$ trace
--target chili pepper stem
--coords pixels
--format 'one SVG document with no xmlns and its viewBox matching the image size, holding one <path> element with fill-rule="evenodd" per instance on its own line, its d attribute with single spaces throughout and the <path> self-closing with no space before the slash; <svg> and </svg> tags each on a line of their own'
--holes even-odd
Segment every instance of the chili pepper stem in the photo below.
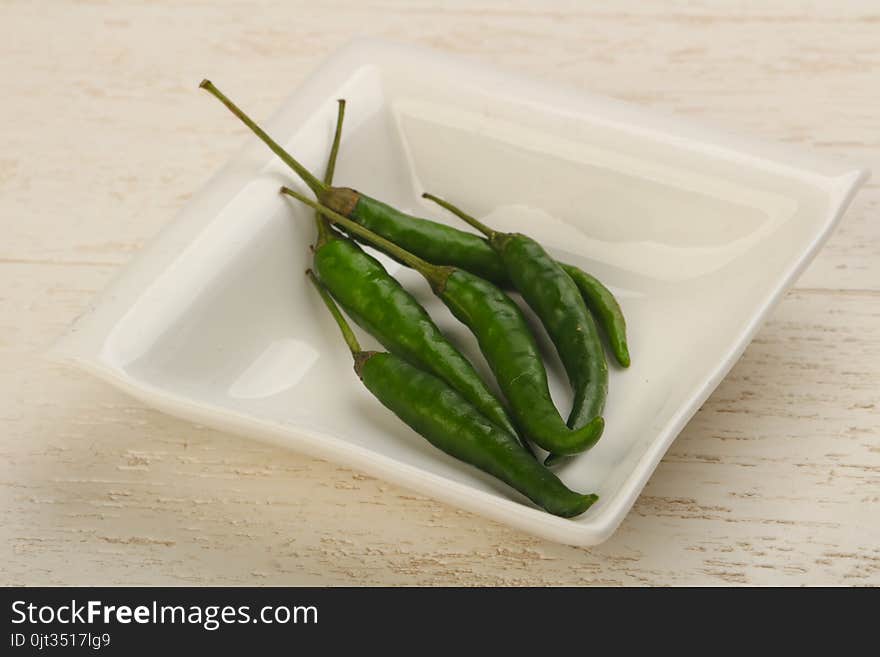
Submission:
<svg viewBox="0 0 880 657">
<path fill-rule="evenodd" d="M 332 183 L 340 144 L 345 111 L 346 100 L 342 99 L 338 99 L 337 117 L 334 135 L 323 182 L 329 187 Z M 316 243 L 316 248 L 318 248 L 330 240 L 334 238 L 330 223 L 318 210 L 315 214 L 316 225 L 318 236 Z"/>
<path fill-rule="evenodd" d="M 427 262 L 405 250 L 392 242 L 376 234 L 357 223 L 287 187 L 281 187 L 281 193 L 288 195 L 313 208 L 325 216 L 331 222 L 358 236 L 392 256 L 398 259 L 421 274 L 433 287 L 442 286 L 449 274 L 454 268 L 437 266 Z"/>
<path fill-rule="evenodd" d="M 459 217 L 471 226 L 484 234 L 490 241 L 494 239 L 498 232 L 490 228 L 472 216 L 464 212 L 455 206 L 444 200 L 430 193 L 423 193 L 422 197 L 432 201 Z"/>
<path fill-rule="evenodd" d="M 344 120 L 346 103 L 345 99 L 338 99 L 337 118 L 335 131 L 324 179 L 324 183 L 328 186 L 332 185 L 339 148 L 341 140 L 342 128 Z"/>
<path fill-rule="evenodd" d="M 306 274 L 320 295 L 325 305 L 330 312 L 338 326 L 346 343 L 350 350 L 353 358 L 357 361 L 358 357 L 363 351 L 353 331 L 348 323 L 342 315 L 340 310 L 328 291 L 318 279 L 312 270 L 308 269 Z"/>
<path fill-rule="evenodd" d="M 204 79 L 198 87 L 206 90 L 219 100 L 257 136 L 283 161 L 297 174 L 317 196 L 329 188 L 286 151 L 264 131 L 246 114 L 208 80 Z"/>
</svg>

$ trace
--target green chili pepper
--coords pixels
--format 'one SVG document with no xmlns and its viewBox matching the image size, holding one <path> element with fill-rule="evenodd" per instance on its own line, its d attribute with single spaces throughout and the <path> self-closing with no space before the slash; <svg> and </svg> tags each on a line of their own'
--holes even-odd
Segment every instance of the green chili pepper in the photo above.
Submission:
<svg viewBox="0 0 880 657">
<path fill-rule="evenodd" d="M 513 424 L 502 404 L 487 387 L 472 365 L 445 337 L 421 305 L 384 268 L 379 261 L 367 254 L 355 243 L 332 230 L 324 219 L 318 219 L 318 239 L 314 247 L 314 268 L 320 278 L 352 318 L 379 341 L 386 349 L 443 379 L 495 423 L 506 431 L 516 434 Z M 207 79 L 199 85 L 218 98 L 270 142 L 275 152 L 286 156 L 286 152 L 247 117 Z M 338 125 L 344 115 L 344 106 L 340 105 Z M 328 169 L 331 175 L 334 164 L 330 162 Z M 310 177 L 319 184 L 324 185 L 309 173 Z M 334 140 L 338 151 L 338 135 Z"/>
<path fill-rule="evenodd" d="M 436 222 L 411 216 L 379 201 L 349 189 L 332 187 L 327 192 L 317 195 L 323 205 L 351 219 L 431 263 L 452 265 L 498 284 L 507 283 L 507 276 L 502 262 L 481 237 L 464 231 L 457 230 Z"/>
<path fill-rule="evenodd" d="M 354 334 L 328 292 L 309 270 L 309 276 L 340 329 L 353 357 L 355 371 L 369 391 L 387 408 L 436 447 L 450 455 L 474 466 L 506 483 L 552 514 L 564 517 L 574 517 L 586 511 L 599 497 L 594 494 L 579 494 L 567 488 L 558 477 L 528 455 L 513 435 L 505 431 L 490 421 L 457 392 L 440 379 L 389 353 L 362 350 Z"/>
<path fill-rule="evenodd" d="M 605 334 L 612 352 L 620 366 L 629 367 L 631 362 L 626 335 L 626 322 L 620 306 L 612 292 L 597 279 L 576 266 L 560 263 L 563 269 L 572 279 L 579 289 L 588 308 L 597 319 Z"/>
<path fill-rule="evenodd" d="M 282 192 L 295 198 L 324 214 L 331 222 L 395 257 L 421 274 L 430 284 L 434 292 L 450 309 L 456 317 L 472 330 L 509 403 L 516 422 L 526 436 L 548 451 L 558 454 L 575 454 L 591 447 L 602 433 L 603 421 L 599 417 L 574 431 L 568 427 L 559 414 L 551 398 L 545 369 L 535 340 L 518 306 L 501 290 L 493 284 L 470 273 L 453 267 L 433 265 L 411 254 L 360 225 L 288 188 L 282 188 Z"/>
<path fill-rule="evenodd" d="M 595 322 L 587 309 L 576 284 L 554 259 L 534 240 L 523 234 L 498 232 L 446 202 L 430 194 L 424 194 L 429 198 L 452 212 L 485 235 L 490 246 L 498 253 L 514 286 L 541 320 L 555 346 L 566 371 L 574 393 L 574 400 L 567 425 L 574 428 L 582 427 L 601 415 L 607 394 L 608 378 L 607 366 Z"/>
</svg>

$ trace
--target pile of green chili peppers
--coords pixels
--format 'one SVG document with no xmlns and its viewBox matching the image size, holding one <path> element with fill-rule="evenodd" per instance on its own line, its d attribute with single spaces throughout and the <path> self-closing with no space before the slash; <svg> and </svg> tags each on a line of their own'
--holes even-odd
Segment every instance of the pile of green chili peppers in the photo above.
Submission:
<svg viewBox="0 0 880 657">
<path fill-rule="evenodd" d="M 552 514 L 568 518 L 581 514 L 599 498 L 569 490 L 549 467 L 588 449 L 598 441 L 604 429 L 603 411 L 608 388 L 608 369 L 600 330 L 620 367 L 630 366 L 625 320 L 616 298 L 600 281 L 577 267 L 556 261 L 537 241 L 523 234 L 498 232 L 446 201 L 429 194 L 423 194 L 477 230 L 480 235 L 407 214 L 352 189 L 332 185 L 346 105 L 339 100 L 336 128 L 324 178 L 320 180 L 288 153 L 218 89 L 206 79 L 200 85 L 218 99 L 288 165 L 315 195 L 313 200 L 286 186 L 280 191 L 315 209 L 317 236 L 310 278 L 339 328 L 351 352 L 355 371 L 369 391 L 387 408 L 439 449 L 500 479 Z M 419 273 L 455 317 L 471 329 L 505 399 L 497 398 L 469 360 L 447 339 L 423 307 L 359 242 L 372 246 Z M 551 398 L 545 366 L 532 331 L 521 310 L 505 290 L 516 290 L 539 318 L 554 345 L 567 374 L 573 393 L 572 409 L 564 420 Z M 376 338 L 388 352 L 363 351 L 340 306 L 353 321 Z M 543 462 L 536 458 L 531 443 L 549 452 Z"/>
</svg>

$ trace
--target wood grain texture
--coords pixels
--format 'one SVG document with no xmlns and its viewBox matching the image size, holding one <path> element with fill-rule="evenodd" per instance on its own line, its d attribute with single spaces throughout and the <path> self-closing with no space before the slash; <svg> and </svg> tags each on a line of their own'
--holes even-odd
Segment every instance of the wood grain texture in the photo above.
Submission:
<svg viewBox="0 0 880 657">
<path fill-rule="evenodd" d="M 83 374 L 48 363 L 39 355 L 125 262 L 159 230 L 241 142 L 243 133 L 194 88 L 206 74 L 222 81 L 263 117 L 326 55 L 357 35 L 374 35 L 471 55 L 508 69 L 670 111 L 755 136 L 798 143 L 880 169 L 880 10 L 874 2 L 758 3 L 381 2 L 80 2 L 58 0 L 51 3 L 3 2 L 0 47 L 0 273 L 0 584 L 880 584 L 880 182 L 868 182 L 826 247 L 773 314 L 743 357 L 674 444 L 618 532 L 600 547 L 579 550 L 542 541 L 349 470 L 164 416 Z"/>
</svg>

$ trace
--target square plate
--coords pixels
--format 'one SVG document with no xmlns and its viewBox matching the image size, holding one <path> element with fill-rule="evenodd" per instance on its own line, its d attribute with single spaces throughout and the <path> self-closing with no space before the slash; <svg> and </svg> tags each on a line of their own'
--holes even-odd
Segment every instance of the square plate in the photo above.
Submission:
<svg viewBox="0 0 880 657">
<path fill-rule="evenodd" d="M 868 171 L 789 148 L 754 142 L 610 99 L 588 96 L 498 72 L 458 58 L 408 46 L 359 40 L 328 59 L 264 126 L 309 168 L 322 172 L 331 139 L 338 96 L 349 99 L 337 180 L 408 211 L 462 225 L 419 196 L 425 189 L 449 198 L 496 228 L 530 233 L 558 257 L 596 274 L 618 294 L 628 319 L 633 366 L 625 372 L 612 366 L 605 435 L 594 449 L 560 470 L 561 478 L 574 490 L 598 492 L 601 500 L 579 519 L 552 517 L 491 478 L 437 451 L 378 404 L 355 378 L 347 351 L 330 318 L 304 277 L 314 230 L 310 212 L 277 193 L 292 176 L 255 137 L 195 196 L 178 217 L 122 273 L 58 343 L 53 355 L 83 367 L 154 407 L 196 422 L 266 440 L 338 462 L 551 540 L 580 545 L 598 544 L 614 532 L 674 438 L 740 356 L 765 316 L 825 241 Z M 472 337 L 431 294 L 419 276 L 385 259 L 387 266 L 424 303 L 440 325 L 485 374 L 489 373 Z M 561 366 L 541 331 L 555 398 L 565 416 L 570 400 Z M 220 78 L 218 84 L 247 109 L 248 103 Z M 206 94 L 204 112 L 227 111 Z"/>
</svg>

